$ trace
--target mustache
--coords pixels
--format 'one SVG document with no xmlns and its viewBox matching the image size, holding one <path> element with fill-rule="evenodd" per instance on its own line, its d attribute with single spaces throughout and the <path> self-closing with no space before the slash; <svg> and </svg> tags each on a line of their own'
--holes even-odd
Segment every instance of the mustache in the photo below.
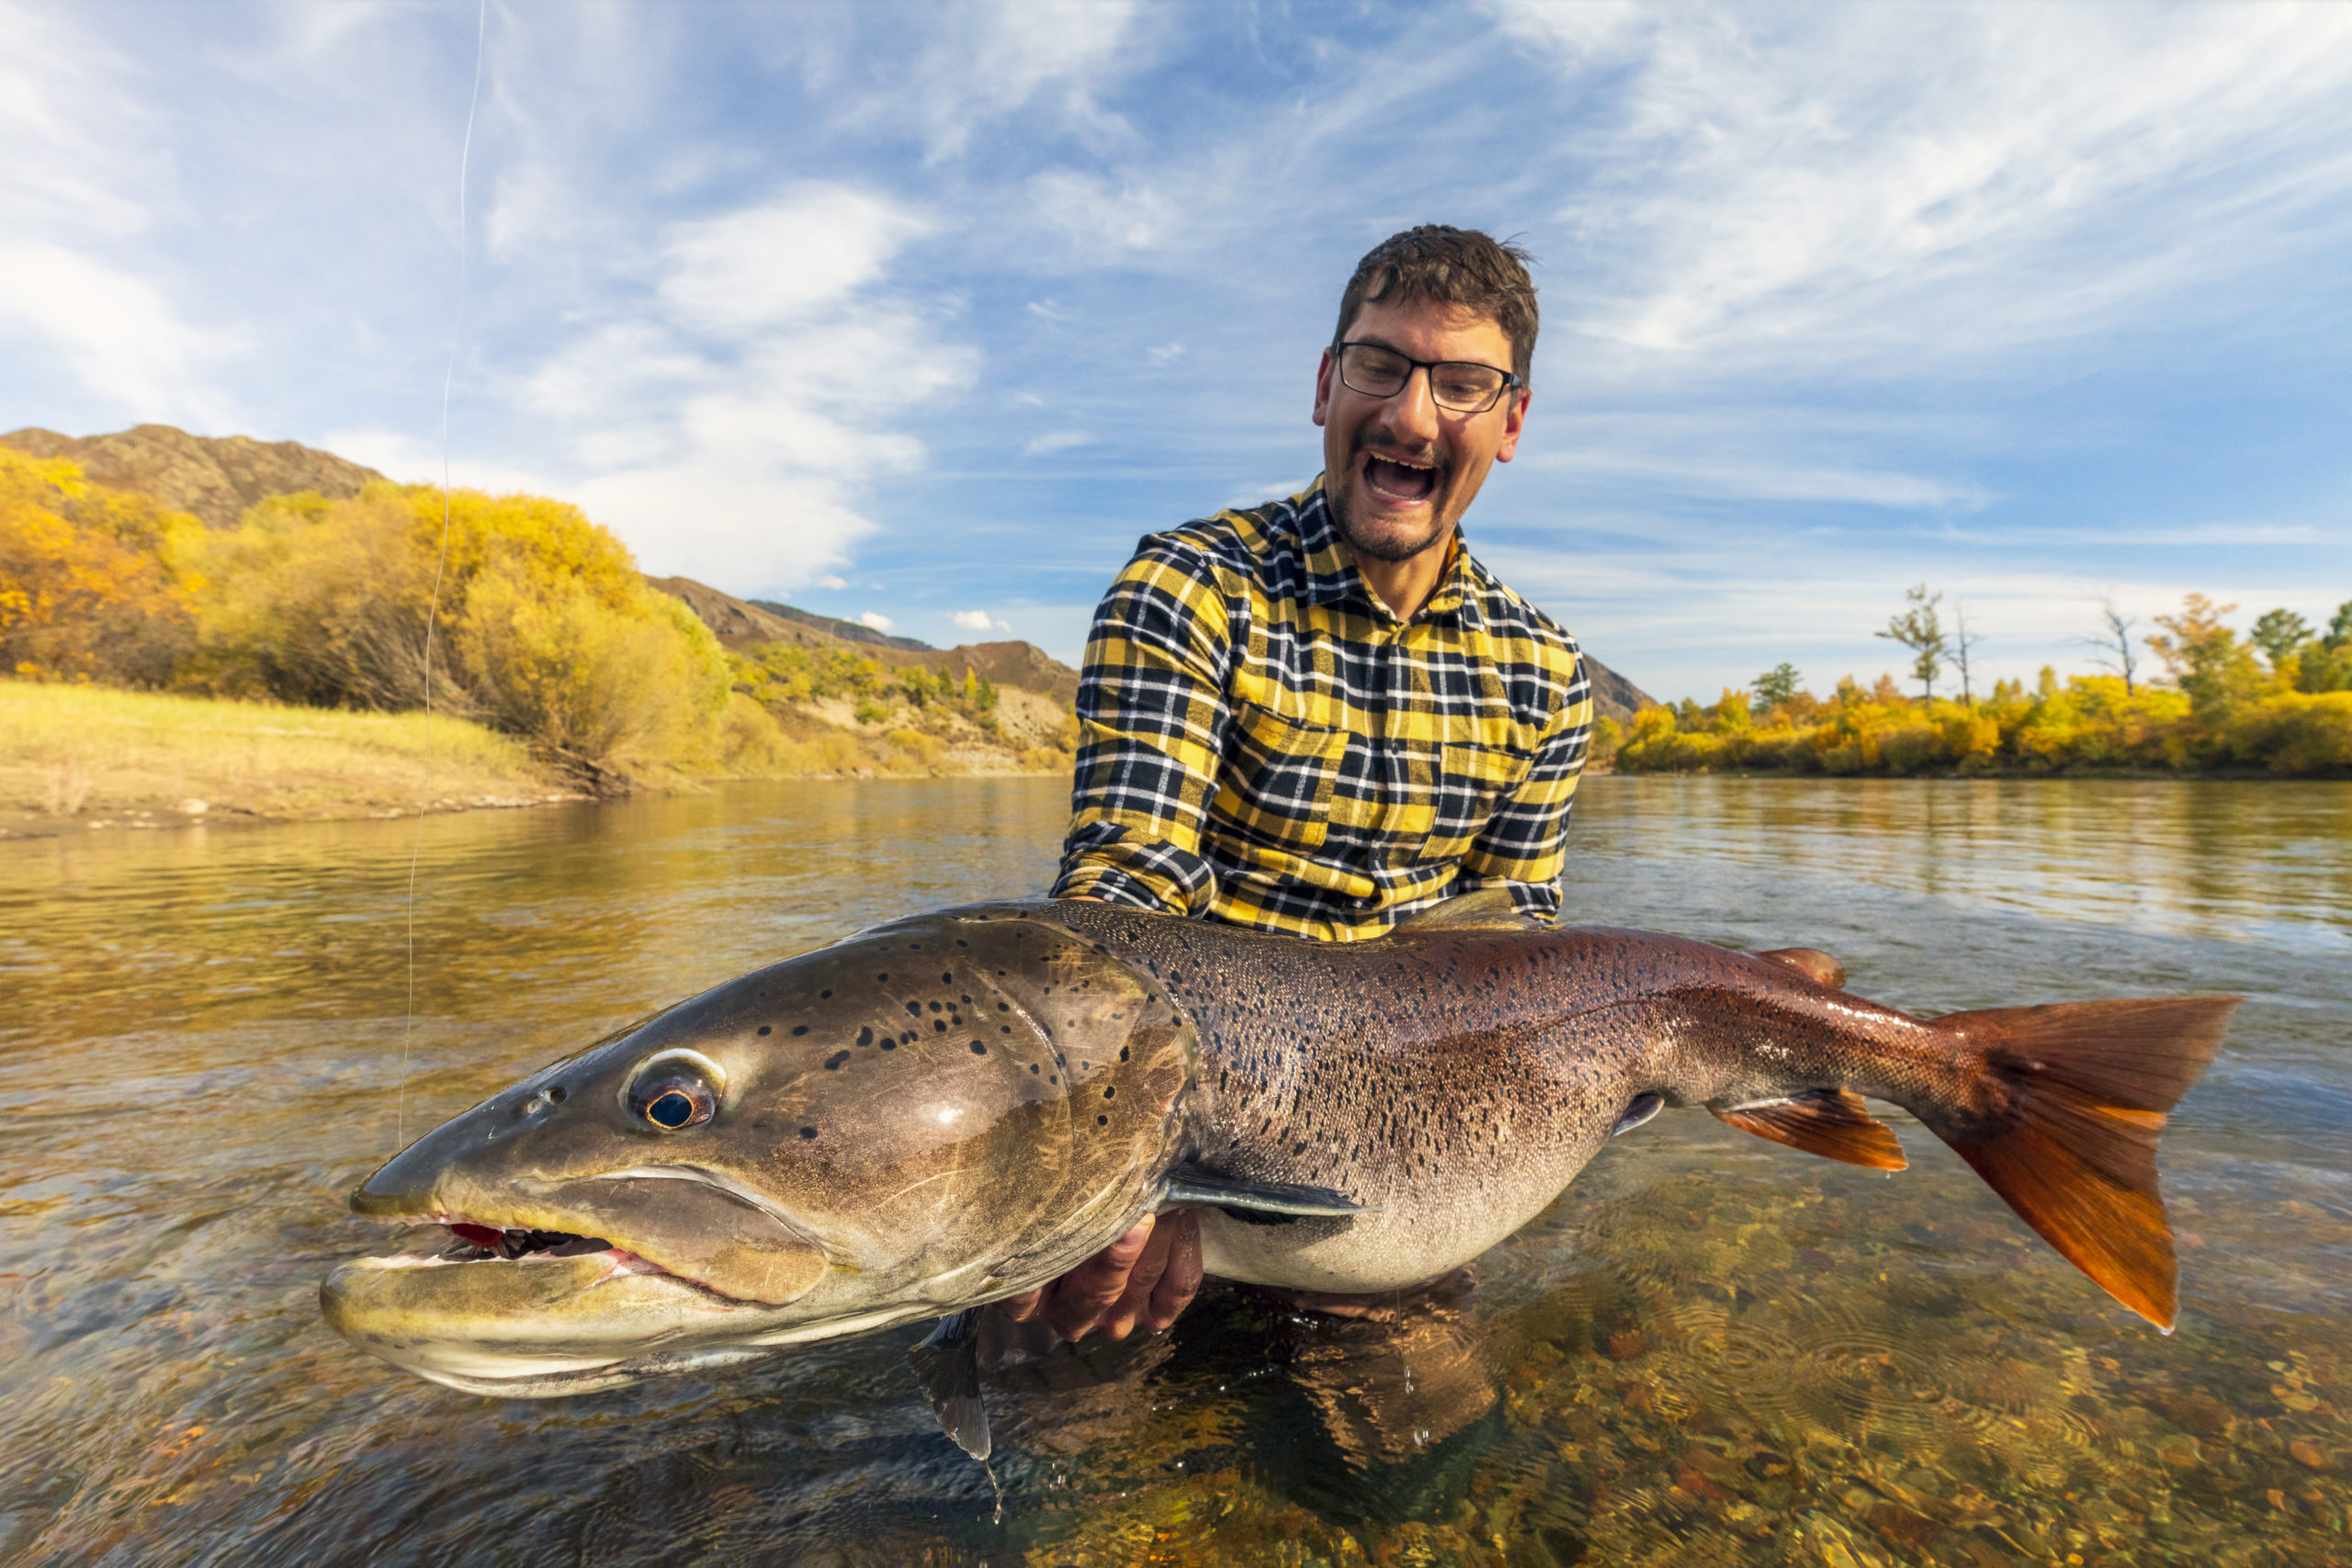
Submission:
<svg viewBox="0 0 2352 1568">
<path fill-rule="evenodd" d="M 1351 441 L 1351 459 L 1376 446 L 1385 449 L 1384 455 L 1404 458 L 1414 463 L 1436 468 L 1442 471 L 1446 468 L 1434 443 L 1399 439 L 1390 430 L 1376 426 L 1358 432 Z"/>
</svg>

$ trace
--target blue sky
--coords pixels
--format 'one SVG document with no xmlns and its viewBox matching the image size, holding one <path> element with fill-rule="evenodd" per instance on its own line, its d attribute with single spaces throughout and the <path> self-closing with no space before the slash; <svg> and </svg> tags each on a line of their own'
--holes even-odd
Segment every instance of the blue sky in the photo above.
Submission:
<svg viewBox="0 0 2352 1568">
<path fill-rule="evenodd" d="M 475 62 L 476 5 L 0 4 L 0 423 L 94 433 L 148 420 L 326 446 L 408 479 L 438 478 L 444 358 L 458 343 L 448 450 L 458 481 L 564 495 L 620 532 L 648 569 L 891 626 L 938 644 L 1016 634 L 1075 661 L 1093 600 L 1140 534 L 1303 483 L 1319 466 L 1310 379 L 1352 261 L 1395 228 L 1437 220 L 1517 235 L 1535 253 L 1544 321 L 1527 441 L 1468 516 L 1473 550 L 1652 694 L 1706 697 L 1785 659 L 1819 688 L 1895 663 L 1871 634 L 1921 580 L 1965 604 L 1990 675 L 2082 667 L 2100 594 L 2145 618 L 2193 591 L 2324 621 L 2352 581 L 2352 5 L 1463 6 L 492 4 L 461 231 L 458 172 Z"/>
</svg>

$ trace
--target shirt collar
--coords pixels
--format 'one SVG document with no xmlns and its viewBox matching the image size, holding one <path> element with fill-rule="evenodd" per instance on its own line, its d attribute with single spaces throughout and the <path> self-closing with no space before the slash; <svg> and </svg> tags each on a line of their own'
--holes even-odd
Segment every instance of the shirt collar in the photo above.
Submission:
<svg viewBox="0 0 2352 1568">
<path fill-rule="evenodd" d="M 1393 615 L 1369 588 L 1342 544 L 1329 509 L 1323 476 L 1318 475 L 1297 513 L 1297 541 L 1306 574 L 1301 598 L 1305 604 L 1323 606 L 1355 598 L 1380 618 L 1393 620 Z M 1458 621 L 1465 625 L 1476 625 L 1475 594 L 1469 592 L 1473 563 L 1457 527 L 1448 544 L 1449 558 L 1432 592 L 1414 618 L 1440 625 Z"/>
</svg>

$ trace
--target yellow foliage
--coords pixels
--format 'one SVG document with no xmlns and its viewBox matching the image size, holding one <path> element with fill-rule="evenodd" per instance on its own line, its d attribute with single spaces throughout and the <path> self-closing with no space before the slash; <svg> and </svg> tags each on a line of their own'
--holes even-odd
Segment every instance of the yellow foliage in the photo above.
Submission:
<svg viewBox="0 0 2352 1568">
<path fill-rule="evenodd" d="M 487 720 L 600 789 L 673 768 L 720 765 L 731 671 L 710 631 L 682 604 L 646 586 L 621 542 L 571 505 L 540 497 L 456 491 L 446 499 L 436 488 L 375 483 L 349 502 L 280 496 L 254 508 L 238 526 L 192 542 L 185 553 L 189 571 L 199 579 L 199 646 L 182 678 L 191 687 L 319 705 L 396 709 L 422 705 L 430 688 L 434 706 Z"/>
<path fill-rule="evenodd" d="M 70 461 L 40 459 L 0 446 L 0 671 L 24 678 L 82 680 L 153 686 L 166 681 L 189 643 L 189 594 L 164 562 L 164 550 L 201 525 L 185 514 L 169 512 L 150 498 L 87 483 Z"/>
</svg>

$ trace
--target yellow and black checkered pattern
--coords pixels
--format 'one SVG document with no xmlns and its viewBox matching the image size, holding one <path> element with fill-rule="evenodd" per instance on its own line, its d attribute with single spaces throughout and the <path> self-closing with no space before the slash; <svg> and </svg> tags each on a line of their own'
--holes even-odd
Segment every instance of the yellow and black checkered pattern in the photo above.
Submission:
<svg viewBox="0 0 2352 1568">
<path fill-rule="evenodd" d="M 1576 640 L 1497 581 L 1459 546 L 1431 599 L 1402 622 L 1366 586 L 1340 542 L 1318 479 L 1306 493 L 1146 537 L 1096 611 L 1077 703 L 1081 729 L 1071 821 L 1056 897 L 1079 895 L 1332 941 L 1374 937 L 1417 908 L 1484 886 L 1510 885 L 1520 908 L 1556 915 L 1566 821 L 1589 744 L 1592 704 Z"/>
</svg>

